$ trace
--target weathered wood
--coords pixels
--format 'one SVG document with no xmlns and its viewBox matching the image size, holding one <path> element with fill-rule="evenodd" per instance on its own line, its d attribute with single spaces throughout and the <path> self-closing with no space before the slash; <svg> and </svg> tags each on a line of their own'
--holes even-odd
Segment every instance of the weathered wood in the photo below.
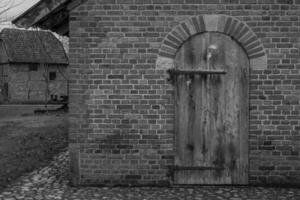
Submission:
<svg viewBox="0 0 300 200">
<path fill-rule="evenodd" d="M 169 72 L 168 73 L 177 75 L 180 74 L 184 74 L 193 75 L 198 74 L 202 75 L 203 73 L 203 75 L 216 74 L 226 74 L 226 71 L 216 70 L 189 70 L 191 71 L 185 70 L 181 70 L 171 69 L 167 71 Z"/>
<path fill-rule="evenodd" d="M 49 14 L 50 14 L 55 10 L 63 5 L 69 1 L 67 0 L 58 0 L 54 1 L 41 1 L 36 4 L 29 10 L 28 10 L 21 15 L 14 19 L 13 22 L 15 25 L 27 28 L 35 25 L 38 24 L 39 21 L 43 19 Z"/>
<path fill-rule="evenodd" d="M 248 180 L 248 109 L 249 61 L 243 49 L 234 41 L 229 37 L 223 34 L 217 33 L 205 33 L 190 38 L 179 50 L 176 56 L 175 63 L 176 69 L 170 73 L 175 73 L 176 95 L 176 160 L 175 164 L 180 167 L 174 171 L 174 182 L 180 184 L 246 184 Z M 211 44 L 215 44 L 218 48 L 218 55 L 214 57 L 208 62 L 207 55 L 207 47 Z M 204 71 L 227 72 L 222 74 L 198 73 Z M 196 72 L 192 76 L 191 72 Z M 208 170 L 213 168 L 217 170 Z"/>
<path fill-rule="evenodd" d="M 187 165 L 191 165 L 192 164 L 192 160 L 190 150 L 185 146 L 190 143 L 189 142 L 188 127 L 188 112 L 185 111 L 188 110 L 189 94 L 189 87 L 185 82 L 185 76 L 180 74 L 177 78 L 176 82 L 177 88 L 176 108 L 177 114 L 175 115 L 181 115 L 181 117 L 177 118 L 176 127 L 177 131 L 178 129 L 178 138 L 177 136 L 178 141 L 177 142 L 178 146 L 177 151 L 177 155 L 179 155 L 178 160 L 177 158 L 176 163 L 185 160 L 185 161 Z"/>
<path fill-rule="evenodd" d="M 223 167 L 205 166 L 174 166 L 169 168 L 171 169 L 169 170 L 221 170 L 225 169 Z"/>
</svg>

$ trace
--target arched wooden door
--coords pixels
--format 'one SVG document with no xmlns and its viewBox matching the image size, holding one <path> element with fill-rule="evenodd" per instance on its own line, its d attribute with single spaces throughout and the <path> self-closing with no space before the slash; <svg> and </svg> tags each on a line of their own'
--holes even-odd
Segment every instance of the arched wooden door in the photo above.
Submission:
<svg viewBox="0 0 300 200">
<path fill-rule="evenodd" d="M 171 71 L 176 89 L 176 120 L 175 124 L 176 136 L 176 152 L 174 172 L 174 184 L 248 184 L 248 134 L 249 116 L 248 112 L 249 108 L 248 102 L 249 98 L 248 90 L 249 84 L 249 61 L 246 54 L 239 44 L 230 37 L 221 33 L 207 32 L 192 37 L 182 45 L 176 55 L 175 62 L 175 70 Z"/>
</svg>

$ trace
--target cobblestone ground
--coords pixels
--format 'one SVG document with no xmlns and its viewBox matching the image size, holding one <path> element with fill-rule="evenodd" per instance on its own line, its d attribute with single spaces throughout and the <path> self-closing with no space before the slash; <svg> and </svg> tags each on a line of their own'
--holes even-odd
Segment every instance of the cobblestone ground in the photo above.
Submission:
<svg viewBox="0 0 300 200">
<path fill-rule="evenodd" d="M 34 200 L 49 200 L 61 199 L 80 200 L 92 200 L 96 199 L 111 200 L 184 200 L 208 200 L 221 200 L 225 199 L 232 200 L 284 200 L 300 200 L 300 188 L 272 188 L 256 187 L 208 186 L 186 187 L 161 188 L 157 187 L 102 187 L 80 187 L 76 188 L 68 186 L 68 152 L 64 152 L 55 158 L 53 162 L 48 166 L 24 176 L 19 179 L 0 194 L 0 199 L 11 200 L 17 199 Z"/>
</svg>

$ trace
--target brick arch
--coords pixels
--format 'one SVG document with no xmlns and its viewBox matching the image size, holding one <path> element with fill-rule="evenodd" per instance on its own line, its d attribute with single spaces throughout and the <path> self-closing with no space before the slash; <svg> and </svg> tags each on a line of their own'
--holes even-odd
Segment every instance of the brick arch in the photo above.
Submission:
<svg viewBox="0 0 300 200">
<path fill-rule="evenodd" d="M 173 28 L 172 31 L 167 34 L 162 42 L 161 46 L 159 50 L 159 56 L 156 63 L 156 67 L 162 69 L 168 69 L 174 67 L 174 59 L 177 52 L 183 43 L 191 37 L 197 34 L 205 32 L 217 32 L 225 34 L 230 36 L 240 44 L 247 54 L 250 61 L 250 67 L 259 69 L 266 68 L 267 62 L 265 51 L 263 45 L 259 39 L 256 35 L 251 29 L 248 25 L 234 17 L 223 15 L 201 15 L 199 16 L 195 16 L 188 19 Z"/>
</svg>

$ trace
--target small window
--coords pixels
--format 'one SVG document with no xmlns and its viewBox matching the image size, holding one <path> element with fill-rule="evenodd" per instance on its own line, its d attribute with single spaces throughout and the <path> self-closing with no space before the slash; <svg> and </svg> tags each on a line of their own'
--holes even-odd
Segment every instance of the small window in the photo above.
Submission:
<svg viewBox="0 0 300 200">
<path fill-rule="evenodd" d="M 56 72 L 49 72 L 49 80 L 55 80 L 56 78 Z"/>
<path fill-rule="evenodd" d="M 29 71 L 37 71 L 38 69 L 38 64 L 29 64 Z"/>
</svg>

